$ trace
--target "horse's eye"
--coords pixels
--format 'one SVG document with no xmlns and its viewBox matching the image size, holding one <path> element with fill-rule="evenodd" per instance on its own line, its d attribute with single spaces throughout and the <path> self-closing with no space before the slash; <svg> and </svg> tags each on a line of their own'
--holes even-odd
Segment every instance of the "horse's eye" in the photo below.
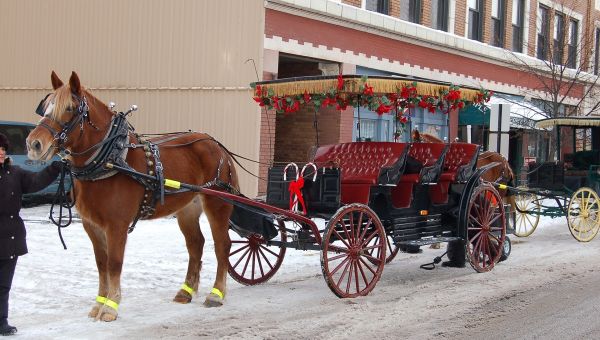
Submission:
<svg viewBox="0 0 600 340">
<path fill-rule="evenodd" d="M 69 106 L 70 107 L 67 107 L 65 111 L 71 113 L 69 112 L 73 112 L 73 108 Z"/>
</svg>

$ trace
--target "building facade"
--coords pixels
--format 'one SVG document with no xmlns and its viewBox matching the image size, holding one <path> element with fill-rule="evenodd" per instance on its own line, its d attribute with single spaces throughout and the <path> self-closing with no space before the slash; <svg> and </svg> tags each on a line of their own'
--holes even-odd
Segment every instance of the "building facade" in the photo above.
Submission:
<svg viewBox="0 0 600 340">
<path fill-rule="evenodd" d="M 33 113 L 37 104 L 51 89 L 50 76 L 52 69 L 66 82 L 72 71 L 77 72 L 84 86 L 105 103 L 115 101 L 117 110 L 124 111 L 135 103 L 140 109 L 132 114 L 130 121 L 139 133 L 156 133 L 193 130 L 208 133 L 223 143 L 231 151 L 251 159 L 258 159 L 260 122 L 259 110 L 251 99 L 252 93 L 248 83 L 257 80 L 257 73 L 261 74 L 264 33 L 264 21 L 265 9 L 263 0 L 227 0 L 213 1 L 177 0 L 172 1 L 144 0 L 121 1 L 117 0 L 77 0 L 45 1 L 24 0 L 20 1 L 0 1 L 0 44 L 3 52 L 0 56 L 0 120 L 15 120 L 35 123 L 40 118 Z M 258 179 L 239 169 L 243 193 L 252 197 L 256 194 Z M 258 165 L 240 160 L 253 175 L 258 172 Z"/>
<path fill-rule="evenodd" d="M 561 59 L 556 62 L 592 74 L 598 74 L 599 58 L 597 51 L 600 40 L 600 0 L 567 1 L 534 0 L 266 0 L 263 79 L 335 74 L 400 75 L 489 89 L 523 102 L 528 100 L 524 90 L 539 91 L 541 80 L 519 67 L 510 57 L 542 64 L 549 58 L 561 54 Z M 316 144 L 313 109 L 284 117 L 263 110 L 261 130 L 261 159 L 266 162 L 307 161 Z M 359 134 L 371 140 L 394 140 L 393 120 L 367 112 L 361 112 L 361 121 L 358 125 L 356 110 L 351 108 L 343 112 L 332 110 L 319 110 L 317 117 L 320 144 L 356 141 Z M 432 114 L 418 111 L 411 113 L 412 127 L 447 140 L 465 136 L 459 132 L 459 113 L 447 115 L 437 112 Z M 511 145 L 512 157 L 520 162 L 532 152 L 532 145 L 540 144 L 539 138 L 530 138 L 537 134 L 518 126 L 522 133 L 512 133 L 511 142 L 522 144 L 517 147 Z M 587 84 L 578 83 L 569 90 L 565 104 L 575 103 L 584 96 Z M 266 165 L 261 167 L 261 174 L 266 176 Z M 406 140 L 408 133 L 404 132 L 400 140 Z M 264 182 L 259 191 L 264 191 Z"/>
</svg>

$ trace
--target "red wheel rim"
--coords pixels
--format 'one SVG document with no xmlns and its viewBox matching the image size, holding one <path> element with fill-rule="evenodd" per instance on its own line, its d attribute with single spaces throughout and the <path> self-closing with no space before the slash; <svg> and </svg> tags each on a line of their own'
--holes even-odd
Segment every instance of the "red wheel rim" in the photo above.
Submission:
<svg viewBox="0 0 600 340">
<path fill-rule="evenodd" d="M 269 280 L 281 266 L 286 250 L 286 246 L 268 246 L 262 235 L 256 234 L 252 234 L 246 237 L 242 238 L 235 232 L 230 230 L 230 235 L 232 243 L 229 258 L 229 266 L 228 271 L 231 277 L 238 282 L 245 285 L 254 285 L 263 283 Z M 280 224 L 279 229 L 280 241 L 285 244 L 287 240 L 285 229 Z"/>
<path fill-rule="evenodd" d="M 379 219 L 371 209 L 361 204 L 351 204 L 340 209 L 331 219 L 328 223 L 323 238 L 321 258 L 322 271 L 326 281 L 331 290 L 339 297 L 348 298 L 367 295 L 375 286 L 382 273 L 386 258 L 386 237 L 385 232 Z"/>
<path fill-rule="evenodd" d="M 483 185 L 476 188 L 473 194 L 468 208 L 467 231 L 467 248 L 470 264 L 478 272 L 486 272 L 491 270 L 499 260 L 501 256 L 506 234 L 506 223 L 505 212 L 502 199 L 497 191 L 492 187 L 488 185 Z"/>
</svg>

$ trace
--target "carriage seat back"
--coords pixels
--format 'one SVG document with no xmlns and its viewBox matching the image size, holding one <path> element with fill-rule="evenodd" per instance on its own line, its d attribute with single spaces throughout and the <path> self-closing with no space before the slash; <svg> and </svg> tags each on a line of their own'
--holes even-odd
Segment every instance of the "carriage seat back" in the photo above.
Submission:
<svg viewBox="0 0 600 340">
<path fill-rule="evenodd" d="M 442 171 L 442 166 L 447 148 L 447 144 L 443 143 L 412 143 L 408 155 L 412 160 L 419 163 L 422 167 L 418 173 L 405 173 L 400 180 L 401 182 L 422 183 L 426 183 L 428 184 L 437 182 Z"/>
<path fill-rule="evenodd" d="M 464 143 L 451 143 L 445 157 L 443 168 L 443 172 L 440 181 L 449 182 L 466 182 L 472 173 L 476 163 L 480 147 L 476 144 Z"/>
<path fill-rule="evenodd" d="M 323 167 L 336 166 L 340 168 L 341 172 L 341 183 L 361 183 L 374 185 L 379 184 L 396 184 L 392 179 L 384 181 L 384 177 L 394 178 L 394 175 L 386 176 L 381 176 L 379 174 L 388 173 L 387 169 L 394 167 L 397 172 L 401 172 L 405 158 L 407 144 L 403 143 L 383 142 L 353 142 L 329 145 L 319 147 L 316 152 L 313 161 L 319 168 Z M 394 183 L 381 183 L 382 181 L 392 182 Z"/>
<path fill-rule="evenodd" d="M 408 151 L 408 145 L 404 143 L 382 142 L 354 142 L 318 147 L 313 161 L 319 168 L 335 166 L 341 170 L 341 203 L 345 204 L 352 203 L 359 203 L 368 204 L 370 195 L 371 187 L 375 185 L 396 185 L 403 171 Z"/>
</svg>

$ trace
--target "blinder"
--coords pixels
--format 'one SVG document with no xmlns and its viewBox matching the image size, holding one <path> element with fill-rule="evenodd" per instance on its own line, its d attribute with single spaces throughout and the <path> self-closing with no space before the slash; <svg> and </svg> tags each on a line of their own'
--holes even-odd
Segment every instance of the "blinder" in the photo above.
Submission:
<svg viewBox="0 0 600 340">
<path fill-rule="evenodd" d="M 51 94 L 52 93 L 48 93 L 40 102 L 35 111 L 35 113 L 42 117 L 44 117 L 45 112 L 44 109 L 44 105 L 47 99 Z"/>
<path fill-rule="evenodd" d="M 60 151 L 64 151 L 64 145 L 66 142 L 69 134 L 78 123 L 80 126 L 80 133 L 83 134 L 83 124 L 86 119 L 92 127 L 97 128 L 89 119 L 89 108 L 85 96 L 80 98 L 74 94 L 72 94 L 73 98 L 79 103 L 77 110 L 73 115 L 70 121 L 64 124 L 50 117 L 45 116 L 44 105 L 47 99 L 52 94 L 50 93 L 45 96 L 36 109 L 35 113 L 42 116 L 42 120 L 37 124 L 47 129 L 53 137 L 54 140 L 59 142 L 57 146 Z M 58 131 L 44 122 L 44 118 L 48 118 L 60 126 L 61 130 Z"/>
</svg>

